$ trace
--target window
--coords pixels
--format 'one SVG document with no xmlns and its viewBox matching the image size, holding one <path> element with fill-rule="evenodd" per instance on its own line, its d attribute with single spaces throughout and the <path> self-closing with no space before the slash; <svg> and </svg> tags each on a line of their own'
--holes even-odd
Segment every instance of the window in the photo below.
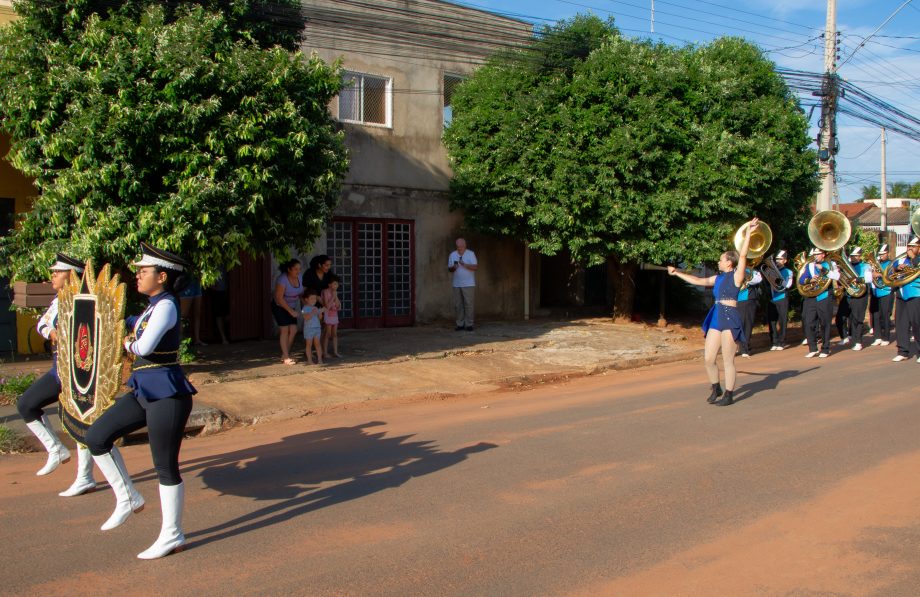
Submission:
<svg viewBox="0 0 920 597">
<path fill-rule="evenodd" d="M 390 126 L 391 79 L 358 73 L 346 72 L 343 77 L 343 88 L 340 92 L 338 106 L 339 119 L 343 121 L 377 125 Z"/>
<path fill-rule="evenodd" d="M 465 79 L 457 75 L 445 74 L 443 78 L 443 123 L 444 127 L 448 126 L 452 120 L 452 100 L 455 89 Z"/>
</svg>

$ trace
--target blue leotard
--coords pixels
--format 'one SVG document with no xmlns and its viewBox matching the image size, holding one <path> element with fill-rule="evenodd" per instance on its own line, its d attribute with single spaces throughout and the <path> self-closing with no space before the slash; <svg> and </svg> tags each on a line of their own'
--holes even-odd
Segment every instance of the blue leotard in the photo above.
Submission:
<svg viewBox="0 0 920 597">
<path fill-rule="evenodd" d="M 708 313 L 703 323 L 702 328 L 705 335 L 710 329 L 731 331 L 736 342 L 740 342 L 744 337 L 741 318 L 738 309 L 718 302 L 720 300 L 737 300 L 739 290 L 734 281 L 734 271 L 719 274 L 712 289 L 716 301 Z"/>
</svg>

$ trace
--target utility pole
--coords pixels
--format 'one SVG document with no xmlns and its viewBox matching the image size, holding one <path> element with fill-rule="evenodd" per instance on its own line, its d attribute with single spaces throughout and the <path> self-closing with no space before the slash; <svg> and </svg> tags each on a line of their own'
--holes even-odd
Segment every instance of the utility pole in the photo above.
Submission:
<svg viewBox="0 0 920 597">
<path fill-rule="evenodd" d="M 654 1 L 655 0 L 651 0 L 651 4 L 650 27 L 650 33 L 654 33 L 655 12 Z"/>
<path fill-rule="evenodd" d="M 881 133 L 881 190 L 880 194 L 881 198 L 881 206 L 880 227 L 883 234 L 887 233 L 888 229 L 888 216 L 887 193 L 886 166 L 886 130 L 882 126 Z"/>
<path fill-rule="evenodd" d="M 836 17 L 836 0 L 827 0 L 827 5 L 824 64 L 825 68 L 824 81 L 822 85 L 822 113 L 819 149 L 819 162 L 822 185 L 816 201 L 816 211 L 830 210 L 834 194 L 835 180 L 835 156 L 837 145 L 836 132 L 837 84 L 836 74 L 837 46 Z"/>
</svg>

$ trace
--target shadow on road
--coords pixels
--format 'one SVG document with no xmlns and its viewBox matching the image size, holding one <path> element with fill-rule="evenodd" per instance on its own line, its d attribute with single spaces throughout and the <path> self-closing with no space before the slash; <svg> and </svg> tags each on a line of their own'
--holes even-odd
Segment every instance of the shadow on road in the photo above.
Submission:
<svg viewBox="0 0 920 597">
<path fill-rule="evenodd" d="M 207 487 L 220 493 L 274 502 L 249 513 L 208 528 L 187 533 L 191 548 L 283 522 L 325 507 L 360 498 L 382 490 L 401 486 L 413 478 L 436 472 L 462 462 L 472 454 L 495 448 L 496 444 L 480 443 L 448 452 L 440 451 L 432 441 L 410 441 L 411 435 L 387 437 L 384 432 L 376 433 L 368 430 L 386 423 L 375 421 L 356 426 L 326 429 L 285 437 L 279 442 L 226 454 L 183 462 L 182 474 L 197 472 Z"/>
<path fill-rule="evenodd" d="M 746 384 L 739 389 L 734 397 L 734 401 L 737 402 L 747 399 L 758 393 L 777 389 L 781 381 L 792 378 L 817 370 L 819 367 L 816 366 L 809 369 L 803 370 L 787 370 L 770 373 L 762 373 L 742 371 L 738 370 L 738 375 L 742 374 L 762 377 L 762 379 L 753 383 Z"/>
</svg>

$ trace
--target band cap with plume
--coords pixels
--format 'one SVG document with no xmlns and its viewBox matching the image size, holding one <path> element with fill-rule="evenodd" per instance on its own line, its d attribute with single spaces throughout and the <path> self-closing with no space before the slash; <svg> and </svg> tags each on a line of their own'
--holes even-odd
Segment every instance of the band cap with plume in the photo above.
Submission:
<svg viewBox="0 0 920 597">
<path fill-rule="evenodd" d="M 132 264 L 137 267 L 156 266 L 177 271 L 184 271 L 190 267 L 190 263 L 174 253 L 154 247 L 142 241 L 140 249 L 142 255 L 140 259 Z"/>
<path fill-rule="evenodd" d="M 85 262 L 62 253 L 57 253 L 55 263 L 50 268 L 51 271 L 68 271 L 72 270 L 82 274 L 85 268 Z"/>
<path fill-rule="evenodd" d="M 855 246 L 857 247 L 854 247 L 850 254 L 851 257 L 856 256 L 861 256 L 863 251 L 861 247 L 859 246 Z"/>
<path fill-rule="evenodd" d="M 878 254 L 884 253 L 888 253 L 889 251 L 889 244 L 885 243 L 881 244 L 878 250 Z"/>
</svg>

